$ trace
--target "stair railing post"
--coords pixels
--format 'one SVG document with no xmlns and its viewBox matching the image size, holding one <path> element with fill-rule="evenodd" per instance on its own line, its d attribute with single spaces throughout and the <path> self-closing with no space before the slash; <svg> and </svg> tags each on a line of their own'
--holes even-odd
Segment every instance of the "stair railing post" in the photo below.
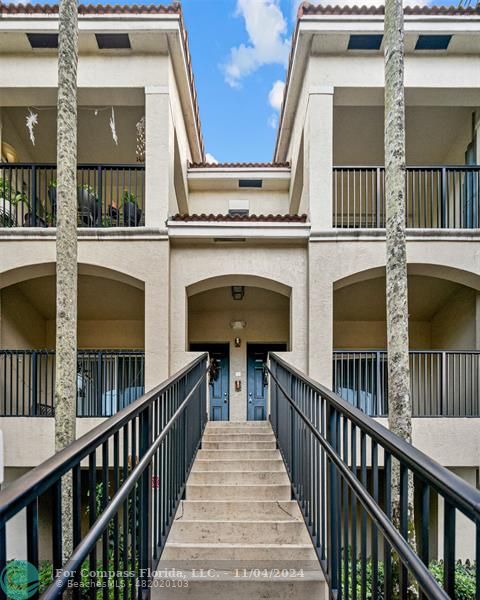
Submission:
<svg viewBox="0 0 480 600">
<path fill-rule="evenodd" d="M 327 500 L 328 514 L 330 518 L 327 518 L 327 551 L 328 571 L 330 578 L 330 587 L 331 591 L 339 589 L 338 537 L 337 533 L 339 525 L 337 517 L 338 515 L 338 492 L 336 467 L 332 461 L 328 458 L 329 467 L 327 471 Z M 337 427 L 336 425 L 337 417 L 335 409 L 327 401 L 327 432 L 327 440 L 334 450 L 337 451 Z"/>
<path fill-rule="evenodd" d="M 141 503 L 139 512 L 140 540 L 139 548 L 140 550 L 139 562 L 140 572 L 140 586 L 141 592 L 138 596 L 145 600 L 150 597 L 150 582 L 153 566 L 152 514 L 151 490 L 152 486 L 152 464 L 150 460 L 149 466 L 144 470 L 139 483 Z M 141 413 L 140 420 L 140 453 L 139 460 L 146 454 L 152 443 L 152 406 L 151 404 Z"/>
</svg>

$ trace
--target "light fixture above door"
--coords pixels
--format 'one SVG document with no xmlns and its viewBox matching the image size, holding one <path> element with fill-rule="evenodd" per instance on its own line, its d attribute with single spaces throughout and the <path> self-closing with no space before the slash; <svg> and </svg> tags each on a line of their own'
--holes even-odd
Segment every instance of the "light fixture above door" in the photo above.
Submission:
<svg viewBox="0 0 480 600">
<path fill-rule="evenodd" d="M 241 301 L 243 298 L 245 293 L 245 289 L 244 286 L 231 286 L 231 292 L 233 300 Z"/>
</svg>

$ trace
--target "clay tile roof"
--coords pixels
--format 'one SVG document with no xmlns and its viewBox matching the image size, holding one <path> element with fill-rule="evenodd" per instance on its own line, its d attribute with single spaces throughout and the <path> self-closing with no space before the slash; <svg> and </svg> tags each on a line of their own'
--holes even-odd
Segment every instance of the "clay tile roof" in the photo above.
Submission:
<svg viewBox="0 0 480 600">
<path fill-rule="evenodd" d="M 155 4 L 136 4 L 128 5 L 112 4 L 78 4 L 78 11 L 79 15 L 106 15 L 110 14 L 123 15 L 139 15 L 150 14 L 154 15 L 169 14 L 175 14 L 179 16 L 181 37 L 187 62 L 188 74 L 189 82 L 192 96 L 195 115 L 195 119 L 200 139 L 200 150 L 203 157 L 205 152 L 200 119 L 198 101 L 189 48 L 187 32 L 184 25 L 182 9 L 180 2 L 174 2 L 167 5 Z M 42 4 L 4 3 L 0 1 L 0 15 L 5 14 L 28 14 L 32 15 L 43 14 L 58 14 L 59 7 L 58 4 Z"/>
<path fill-rule="evenodd" d="M 237 162 L 215 163 L 211 163 L 203 162 L 201 163 L 189 163 L 189 168 L 216 168 L 220 169 L 225 168 L 251 168 L 258 169 L 281 168 L 290 168 L 290 162 L 278 162 L 274 163 L 270 162 L 262 162 L 258 163 L 252 162 Z"/>
<path fill-rule="evenodd" d="M 181 8 L 179 3 L 174 3 L 169 5 L 147 4 L 119 5 L 121 4 L 80 4 L 78 7 L 79 14 L 181 14 Z M 0 3 L 0 14 L 57 14 L 59 9 L 58 4 Z"/>
<path fill-rule="evenodd" d="M 329 5 L 318 5 L 307 2 L 303 2 L 300 6 L 298 12 L 298 19 L 305 15 L 384 15 L 384 6 L 377 6 L 357 5 L 353 4 L 349 6 Z M 404 11 L 405 15 L 464 16 L 480 14 L 480 8 L 478 5 L 469 7 L 456 5 L 446 6 L 405 6 Z"/>
<path fill-rule="evenodd" d="M 271 214 L 267 215 L 258 215 L 252 214 L 248 215 L 222 214 L 203 214 L 176 214 L 170 217 L 170 221 L 187 222 L 266 222 L 270 223 L 275 222 L 286 223 L 290 222 L 303 223 L 307 222 L 307 214 L 298 215 L 280 214 L 275 215 Z"/>
</svg>

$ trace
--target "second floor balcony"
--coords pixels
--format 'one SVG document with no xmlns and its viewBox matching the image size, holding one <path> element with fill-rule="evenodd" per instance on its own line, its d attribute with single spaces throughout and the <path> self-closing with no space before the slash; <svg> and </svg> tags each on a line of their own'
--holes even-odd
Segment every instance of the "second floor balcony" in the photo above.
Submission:
<svg viewBox="0 0 480 600">
<path fill-rule="evenodd" d="M 476 165 L 408 166 L 405 173 L 406 195 L 406 227 L 425 229 L 471 229 L 480 227 L 480 167 Z M 384 228 L 386 223 L 385 170 L 383 166 L 343 166 L 333 168 L 333 226 L 337 228 L 355 229 L 368 228 Z"/>
<path fill-rule="evenodd" d="M 77 206 L 79 227 L 137 227 L 145 224 L 145 169 L 143 164 L 80 164 L 77 173 Z M 57 170 L 55 164 L 15 163 L 1 163 L 0 168 L 0 227 L 55 227 L 57 212 Z"/>
</svg>

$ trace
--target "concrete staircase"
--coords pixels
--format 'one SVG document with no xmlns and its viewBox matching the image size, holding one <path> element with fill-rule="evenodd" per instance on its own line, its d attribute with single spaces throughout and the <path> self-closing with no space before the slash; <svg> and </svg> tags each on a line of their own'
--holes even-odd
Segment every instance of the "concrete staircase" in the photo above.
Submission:
<svg viewBox="0 0 480 600">
<path fill-rule="evenodd" d="M 163 553 L 152 594 L 163 600 L 187 598 L 202 600 L 216 598 L 220 600 L 293 599 L 325 599 L 326 586 L 310 539 L 297 503 L 292 501 L 289 480 L 269 422 L 209 422 L 202 443 L 187 483 L 186 499 L 180 504 Z"/>
</svg>

